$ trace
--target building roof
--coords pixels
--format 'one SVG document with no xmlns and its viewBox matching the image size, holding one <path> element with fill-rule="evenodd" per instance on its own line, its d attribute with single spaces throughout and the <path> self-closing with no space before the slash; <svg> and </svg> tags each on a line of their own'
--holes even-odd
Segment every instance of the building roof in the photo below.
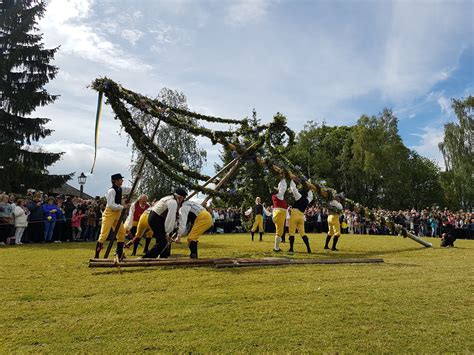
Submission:
<svg viewBox="0 0 474 355">
<path fill-rule="evenodd" d="M 49 194 L 56 195 L 60 195 L 75 196 L 79 197 L 80 195 L 80 190 L 72 186 L 67 183 L 64 183 L 61 187 L 53 189 L 49 192 Z M 93 197 L 84 192 L 82 198 L 85 199 L 93 199 Z"/>
</svg>

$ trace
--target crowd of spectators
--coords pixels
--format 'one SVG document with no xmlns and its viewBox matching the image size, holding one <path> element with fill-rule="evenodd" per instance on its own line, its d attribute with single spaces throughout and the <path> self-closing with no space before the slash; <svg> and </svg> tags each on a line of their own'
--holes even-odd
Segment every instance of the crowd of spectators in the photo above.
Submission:
<svg viewBox="0 0 474 355">
<path fill-rule="evenodd" d="M 11 194 L 0 194 L 0 245 L 12 244 L 87 241 L 97 240 L 100 230 L 102 213 L 105 208 L 105 200 L 98 198 L 88 200 L 60 195 L 55 197 L 35 192 L 22 197 Z M 455 212 L 434 207 L 421 210 L 410 210 L 390 211 L 382 209 L 362 210 L 357 212 L 346 210 L 340 215 L 342 233 L 359 234 L 393 235 L 397 234 L 395 224 L 402 225 L 419 236 L 439 238 L 442 234 L 448 231 L 458 238 L 474 239 L 474 213 L 461 211 Z M 244 216 L 239 207 L 215 208 L 209 207 L 214 223 L 210 233 L 235 233 L 248 231 L 251 220 Z M 326 209 L 318 205 L 307 207 L 305 214 L 305 228 L 308 233 L 326 233 L 328 213 Z M 264 215 L 264 228 L 267 233 L 275 232 L 275 228 L 271 218 L 271 207 L 267 207 L 270 216 Z M 291 212 L 290 206 L 288 216 Z"/>
<path fill-rule="evenodd" d="M 360 234 L 387 235 L 393 235 L 398 233 L 395 228 L 395 224 L 402 225 L 415 234 L 421 237 L 433 237 L 438 238 L 448 229 L 456 234 L 457 238 L 474 239 L 474 213 L 462 211 L 454 212 L 450 211 L 446 208 L 433 207 L 420 210 L 413 209 L 407 210 L 392 211 L 381 209 L 366 209 L 357 212 L 346 210 L 340 215 L 341 226 L 343 233 Z M 319 233 L 327 231 L 327 218 L 328 214 L 327 210 L 319 206 L 312 206 L 305 212 L 307 225 L 309 231 Z"/>
<path fill-rule="evenodd" d="M 13 194 L 0 194 L 0 245 L 32 243 L 46 243 L 96 240 L 100 231 L 101 217 L 105 207 L 105 201 L 99 198 L 87 200 L 68 196 L 49 196 L 35 191 L 25 196 L 17 196 Z"/>
<path fill-rule="evenodd" d="M 382 209 L 367 209 L 356 212 L 347 210 L 340 214 L 340 220 L 342 233 L 357 234 L 386 235 L 395 235 L 399 233 L 395 228 L 395 224 L 401 225 L 421 237 L 431 237 L 440 238 L 442 234 L 448 231 L 455 234 L 457 238 L 474 239 L 474 213 L 461 211 L 452 212 L 447 209 L 441 209 L 434 207 L 418 211 L 414 209 L 408 210 L 390 211 Z M 237 208 L 232 208 L 211 210 L 215 222 L 213 232 L 220 233 L 229 233 L 246 231 L 245 223 L 241 224 L 241 211 Z M 307 208 L 305 215 L 305 230 L 309 233 L 327 233 L 328 229 L 327 221 L 328 217 L 328 209 L 318 205 L 314 205 Z M 275 231 L 271 216 L 264 215 L 264 232 L 271 233 Z M 271 207 L 267 207 L 267 211 L 271 213 Z"/>
</svg>

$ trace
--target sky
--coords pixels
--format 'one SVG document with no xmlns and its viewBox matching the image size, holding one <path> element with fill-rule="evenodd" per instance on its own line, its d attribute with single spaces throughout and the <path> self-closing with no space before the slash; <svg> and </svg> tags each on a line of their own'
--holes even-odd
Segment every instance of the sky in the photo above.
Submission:
<svg viewBox="0 0 474 355">
<path fill-rule="evenodd" d="M 126 177 L 125 185 L 130 185 L 131 148 L 110 108 L 104 106 L 99 133 L 99 146 L 94 174 L 90 174 L 94 151 L 94 130 L 97 93 L 88 87 L 95 78 L 106 76 L 134 91 L 153 97 L 164 87 L 180 91 L 186 95 L 190 109 L 200 113 L 237 119 L 251 116 L 254 107 L 263 122 L 269 122 L 277 111 L 287 116 L 290 128 L 299 132 L 308 120 L 334 125 L 353 125 L 361 115 L 377 115 L 387 106 L 398 116 L 400 134 L 406 146 L 444 166 L 437 144 L 443 139 L 443 124 L 457 120 L 450 106 L 452 98 L 464 98 L 474 93 L 474 1 L 406 0 L 398 1 L 236 0 L 99 0 L 48 0 L 45 16 L 39 22 L 46 49 L 60 46 L 53 63 L 61 69 L 56 78 L 47 85 L 48 92 L 61 95 L 55 103 L 38 109 L 34 114 L 52 119 L 47 126 L 55 133 L 38 143 L 47 151 L 64 152 L 63 159 L 49 168 L 50 173 L 58 174 L 76 172 L 70 184 L 78 188 L 77 177 L 82 171 L 88 176 L 84 191 L 91 195 L 104 195 L 110 184 L 110 175 L 119 172 Z M 207 162 L 203 172 L 213 174 L 213 162 L 218 161 L 219 147 L 200 139 L 201 147 L 207 150 Z"/>
</svg>

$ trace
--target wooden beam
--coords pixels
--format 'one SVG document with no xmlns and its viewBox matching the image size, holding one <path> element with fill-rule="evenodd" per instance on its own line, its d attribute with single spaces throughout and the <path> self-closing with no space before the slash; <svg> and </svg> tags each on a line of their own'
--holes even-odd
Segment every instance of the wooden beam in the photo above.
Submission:
<svg viewBox="0 0 474 355">
<path fill-rule="evenodd" d="M 148 267 L 152 266 L 165 267 L 195 267 L 206 266 L 218 268 L 261 266 L 296 265 L 323 264 L 350 264 L 373 263 L 383 263 L 384 259 L 299 259 L 277 258 L 262 258 L 258 259 L 242 258 L 220 258 L 218 259 L 213 258 L 209 259 L 126 259 L 118 264 L 112 260 L 91 259 L 89 263 L 89 267 L 98 268 L 123 267 Z"/>
</svg>

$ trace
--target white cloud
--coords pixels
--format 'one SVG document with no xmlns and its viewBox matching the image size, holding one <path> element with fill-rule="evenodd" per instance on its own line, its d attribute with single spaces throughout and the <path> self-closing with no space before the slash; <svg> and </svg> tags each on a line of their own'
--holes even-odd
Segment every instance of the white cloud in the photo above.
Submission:
<svg viewBox="0 0 474 355">
<path fill-rule="evenodd" d="M 233 1 L 227 10 L 227 13 L 225 17 L 226 22 L 233 25 L 240 26 L 247 25 L 245 24 L 255 23 L 262 19 L 266 15 L 268 11 L 269 3 L 267 0 L 240 0 L 236 1 Z"/>
<path fill-rule="evenodd" d="M 444 161 L 441 153 L 437 145 L 444 140 L 444 127 L 432 127 L 428 126 L 423 128 L 423 134 L 412 134 L 412 135 L 420 137 L 420 144 L 409 147 L 421 155 L 430 159 L 434 161 L 444 170 Z"/>
<path fill-rule="evenodd" d="M 135 46 L 137 41 L 143 36 L 143 32 L 136 30 L 123 30 L 121 34 L 122 37 L 128 41 L 134 46 Z"/>
<path fill-rule="evenodd" d="M 61 50 L 57 56 L 72 54 L 79 57 L 117 69 L 137 70 L 141 71 L 150 69 L 150 66 L 143 63 L 138 59 L 123 52 L 119 46 L 107 40 L 99 34 L 95 32 L 93 26 L 87 23 L 87 20 L 90 16 L 93 0 L 53 0 L 48 3 L 45 16 L 39 23 L 40 30 L 44 33 L 46 47 L 56 46 L 61 43 Z"/>
<path fill-rule="evenodd" d="M 468 24 L 468 16 L 463 16 L 460 10 L 463 6 L 451 6 L 457 4 L 439 2 L 434 6 L 429 6 L 424 2 L 392 1 L 392 13 L 385 49 L 385 58 L 382 68 L 382 77 L 381 88 L 384 95 L 389 99 L 399 100 L 424 93 L 437 82 L 447 79 L 457 63 L 453 58 L 457 59 L 464 46 L 469 44 L 467 37 L 459 36 Z M 456 5 L 462 5 L 461 1 Z"/>
<path fill-rule="evenodd" d="M 125 178 L 124 186 L 131 186 L 130 159 L 129 153 L 125 151 L 118 151 L 107 148 L 98 148 L 97 157 L 94 173 L 90 175 L 94 153 L 94 146 L 85 144 L 72 142 L 67 140 L 60 140 L 53 142 L 39 145 L 45 150 L 51 152 L 64 152 L 63 159 L 58 162 L 49 168 L 49 172 L 53 174 L 62 174 L 75 172 L 75 176 L 68 184 L 79 188 L 77 177 L 82 171 L 88 176 L 84 191 L 90 195 L 104 195 L 110 182 L 110 175 L 120 172 Z M 123 159 L 128 155 L 129 159 Z"/>
<path fill-rule="evenodd" d="M 450 114 L 452 111 L 451 107 L 451 103 L 449 99 L 444 96 L 441 95 L 437 100 L 442 112 L 446 114 Z"/>
</svg>

